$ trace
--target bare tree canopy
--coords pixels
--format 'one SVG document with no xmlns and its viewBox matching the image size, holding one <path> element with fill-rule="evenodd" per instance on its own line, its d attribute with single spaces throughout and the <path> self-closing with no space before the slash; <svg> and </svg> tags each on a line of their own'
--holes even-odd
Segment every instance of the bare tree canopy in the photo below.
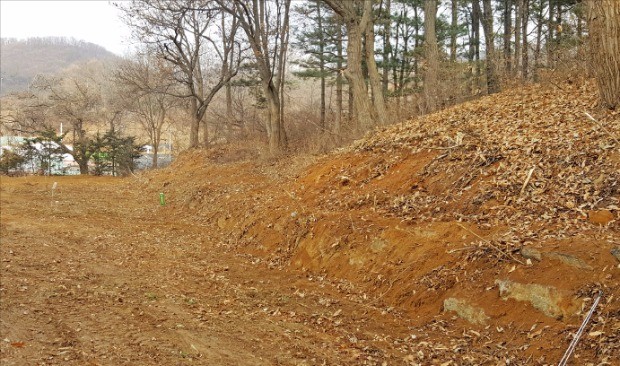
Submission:
<svg viewBox="0 0 620 366">
<path fill-rule="evenodd" d="M 178 147 L 206 147 L 245 138 L 268 145 L 267 154 L 274 155 L 311 146 L 317 151 L 327 150 L 357 138 L 376 127 L 439 110 L 485 95 L 512 88 L 514 83 L 540 82 L 574 73 L 596 77 L 603 107 L 617 110 L 620 90 L 619 1 L 612 0 L 177 0 L 130 0 L 116 3 L 122 17 L 133 31 L 134 51 L 122 65 L 112 65 L 117 77 L 95 91 L 101 79 L 88 83 L 89 76 L 69 77 L 83 67 L 73 63 L 65 41 L 1 39 L 5 88 L 15 78 L 32 88 L 7 96 L 0 117 L 2 131 L 32 131 L 46 124 L 57 129 L 61 120 L 70 131 L 69 139 L 90 141 L 101 126 L 127 134 L 128 125 L 155 149 L 154 166 L 163 131 L 173 133 Z M 37 59 L 50 48 L 35 50 L 47 44 L 63 49 L 46 55 L 51 58 L 61 57 L 66 74 L 56 71 L 40 77 L 31 86 L 35 73 L 24 60 Z M 10 71 L 4 70 L 6 54 L 12 55 Z M 104 62 L 121 64 L 120 57 Z M 12 75 L 17 68 L 28 72 Z M 102 62 L 107 59 L 95 52 Z"/>
<path fill-rule="evenodd" d="M 177 84 L 172 82 L 172 67 L 166 65 L 164 61 L 148 55 L 143 55 L 136 60 L 128 60 L 119 67 L 115 78 L 123 88 L 119 88 L 127 102 L 126 108 L 134 116 L 148 136 L 150 144 L 153 148 L 152 167 L 156 168 L 158 164 L 158 152 L 164 127 L 170 123 L 170 119 L 174 110 L 182 106 L 183 100 L 173 96 L 179 94 Z"/>
<path fill-rule="evenodd" d="M 190 147 L 198 147 L 200 126 L 204 123 L 204 144 L 208 145 L 209 139 L 208 128 L 203 118 L 213 98 L 230 80 L 236 74 L 240 60 L 239 50 L 240 46 L 235 41 L 237 23 L 234 19 L 226 27 L 225 14 L 215 1 L 167 0 L 147 1 L 137 0 L 128 5 L 122 4 L 118 6 L 123 10 L 125 20 L 134 30 L 136 37 L 161 58 L 174 67 L 174 79 L 184 87 L 184 91 L 172 93 L 177 97 L 189 99 L 193 118 L 190 131 Z"/>
</svg>

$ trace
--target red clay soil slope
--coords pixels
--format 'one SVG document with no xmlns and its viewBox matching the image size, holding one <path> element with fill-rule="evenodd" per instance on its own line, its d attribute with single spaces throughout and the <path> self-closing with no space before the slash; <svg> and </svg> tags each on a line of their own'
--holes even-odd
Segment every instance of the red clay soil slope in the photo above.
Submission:
<svg viewBox="0 0 620 366">
<path fill-rule="evenodd" d="M 361 306 L 377 306 L 388 312 L 396 312 L 420 333 L 439 328 L 446 350 L 441 352 L 424 342 L 411 341 L 412 351 L 419 342 L 459 364 L 482 362 L 484 355 L 506 354 L 521 363 L 552 364 L 559 360 L 600 290 L 603 298 L 578 350 L 579 363 L 614 364 L 620 353 L 619 213 L 620 185 L 620 113 L 597 109 L 596 88 L 592 81 L 568 80 L 556 86 L 532 85 L 491 96 L 376 132 L 345 150 L 312 160 L 299 158 L 266 165 L 246 162 L 219 163 L 213 157 L 196 152 L 185 155 L 170 171 L 150 175 L 148 188 L 167 190 L 175 207 L 191 222 L 199 221 L 216 230 L 223 246 L 252 255 L 272 266 L 294 269 L 344 282 Z M 449 344 L 465 340 L 468 345 L 455 352 Z"/>
<path fill-rule="evenodd" d="M 320 157 L 300 156 L 256 162 L 252 148 L 186 152 L 169 168 L 125 179 L 73 178 L 58 181 L 63 190 L 54 203 L 47 199 L 53 178 L 2 178 L 2 301 L 0 352 L 2 364 L 414 365 L 557 365 L 598 295 L 601 299 L 575 350 L 571 365 L 618 365 L 620 351 L 620 113 L 598 109 L 594 82 L 574 79 L 548 86 L 532 85 L 490 96 L 375 132 L 344 150 Z M 159 206 L 159 192 L 166 194 L 166 206 Z"/>
</svg>

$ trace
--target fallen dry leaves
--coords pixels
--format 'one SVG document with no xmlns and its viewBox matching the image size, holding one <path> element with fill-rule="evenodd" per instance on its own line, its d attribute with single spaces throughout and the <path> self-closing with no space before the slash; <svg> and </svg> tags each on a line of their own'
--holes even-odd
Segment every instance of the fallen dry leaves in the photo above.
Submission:
<svg viewBox="0 0 620 366">
<path fill-rule="evenodd" d="M 544 318 L 529 304 L 502 301 L 493 283 L 498 278 L 512 277 L 525 281 L 563 287 L 586 306 L 590 296 L 601 288 L 606 295 L 580 344 L 581 355 L 604 365 L 620 352 L 618 338 L 619 321 L 617 263 L 608 250 L 619 245 L 620 154 L 617 137 L 620 131 L 620 113 L 597 109 L 595 85 L 589 80 L 566 80 L 554 86 L 531 85 L 487 97 L 378 131 L 341 152 L 311 161 L 284 160 L 273 162 L 220 161 L 225 152 L 213 159 L 196 150 L 188 153 L 170 170 L 150 174 L 148 187 L 154 197 L 159 190 L 170 192 L 171 207 L 189 223 L 203 226 L 208 239 L 217 241 L 217 250 L 229 250 L 251 258 L 251 263 L 282 271 L 292 264 L 323 281 L 332 281 L 342 297 L 354 301 L 362 309 L 381 309 L 381 313 L 422 316 L 415 328 L 416 337 L 392 339 L 407 364 L 548 364 L 561 355 L 579 326 L 580 313 L 562 321 Z M 441 311 L 441 302 L 455 292 L 485 306 L 493 321 L 486 327 L 472 327 Z M 302 317 L 272 306 L 263 312 L 272 318 L 286 316 L 334 331 L 348 315 L 329 300 L 320 300 L 330 310 Z M 355 349 L 361 337 L 342 334 L 343 344 Z M 583 259 L 562 252 L 573 241 L 586 249 L 573 248 Z M 381 355 L 380 350 L 361 348 L 361 355 Z M 603 253 L 591 243 L 591 238 L 604 246 Z M 360 360 L 359 364 L 373 364 L 371 360 Z M 532 329 L 533 318 L 541 324 Z M 295 293 L 302 300 L 304 291 Z"/>
<path fill-rule="evenodd" d="M 562 83 L 562 89 L 550 86 L 541 92 L 540 85 L 526 86 L 458 106 L 381 131 L 357 143 L 353 148 L 358 151 L 378 151 L 389 156 L 401 156 L 406 153 L 417 154 L 426 151 L 437 151 L 436 156 L 416 179 L 429 181 L 431 177 L 442 176 L 451 178 L 451 185 L 440 194 L 432 195 L 422 189 L 415 189 L 407 196 L 394 198 L 391 210 L 395 215 L 441 218 L 458 218 L 463 215 L 480 223 L 507 224 L 514 227 L 523 237 L 536 222 L 561 224 L 564 229 L 559 235 L 567 235 L 583 229 L 589 214 L 604 210 L 612 212 L 607 222 L 618 215 L 620 190 L 620 155 L 617 137 L 620 133 L 620 111 L 602 111 L 596 108 L 596 95 L 592 82 L 571 82 Z M 464 197 L 471 200 L 471 204 L 480 208 L 490 201 L 494 203 L 490 210 L 436 210 L 455 201 L 462 201 Z M 585 113 L 596 116 L 598 123 L 593 123 Z M 535 234 L 540 235 L 552 234 L 544 231 Z"/>
</svg>

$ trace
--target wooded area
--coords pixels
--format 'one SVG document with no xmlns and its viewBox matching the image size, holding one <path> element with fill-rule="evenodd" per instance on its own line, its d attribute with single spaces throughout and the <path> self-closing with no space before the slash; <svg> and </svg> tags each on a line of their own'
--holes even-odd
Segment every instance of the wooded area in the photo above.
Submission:
<svg viewBox="0 0 620 366">
<path fill-rule="evenodd" d="M 157 151 L 166 130 L 168 143 L 190 148 L 240 140 L 266 141 L 270 155 L 277 155 L 289 149 L 326 150 L 352 139 L 371 129 L 444 108 L 480 96 L 534 82 L 551 82 L 560 75 L 581 74 L 597 77 L 603 108 L 617 109 L 620 98 L 620 3 L 614 0 L 398 0 L 311 0 L 300 2 L 288 0 L 161 0 L 118 3 L 140 46 L 135 55 L 111 64 L 86 66 L 54 76 L 38 77 L 29 90 L 9 96 L 3 107 L 3 129 L 33 133 L 63 122 L 70 128 L 76 161 L 87 160 L 93 155 L 94 132 L 102 130 L 141 137 L 154 147 L 153 165 L 157 166 Z"/>
</svg>

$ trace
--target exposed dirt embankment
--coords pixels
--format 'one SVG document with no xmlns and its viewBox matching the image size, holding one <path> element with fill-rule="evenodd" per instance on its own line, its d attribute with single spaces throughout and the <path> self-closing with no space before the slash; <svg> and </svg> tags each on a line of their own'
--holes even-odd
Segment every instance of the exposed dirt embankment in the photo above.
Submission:
<svg viewBox="0 0 620 366">
<path fill-rule="evenodd" d="M 205 233 L 225 248 L 239 250 L 275 268 L 290 268 L 330 277 L 361 306 L 377 307 L 412 319 L 419 330 L 440 328 L 449 339 L 472 338 L 465 349 L 448 348 L 460 365 L 465 363 L 470 355 L 498 356 L 535 364 L 555 363 L 561 356 L 600 290 L 604 295 L 578 349 L 579 363 L 614 364 L 620 353 L 620 130 L 620 113 L 596 110 L 595 86 L 591 81 L 569 80 L 551 88 L 534 85 L 485 98 L 379 131 L 345 150 L 324 157 L 283 159 L 271 164 L 244 161 L 222 163 L 202 152 L 190 152 L 180 157 L 171 169 L 142 176 L 141 188 L 150 193 L 165 192 L 172 210 L 184 220 L 206 226 Z"/>
</svg>

